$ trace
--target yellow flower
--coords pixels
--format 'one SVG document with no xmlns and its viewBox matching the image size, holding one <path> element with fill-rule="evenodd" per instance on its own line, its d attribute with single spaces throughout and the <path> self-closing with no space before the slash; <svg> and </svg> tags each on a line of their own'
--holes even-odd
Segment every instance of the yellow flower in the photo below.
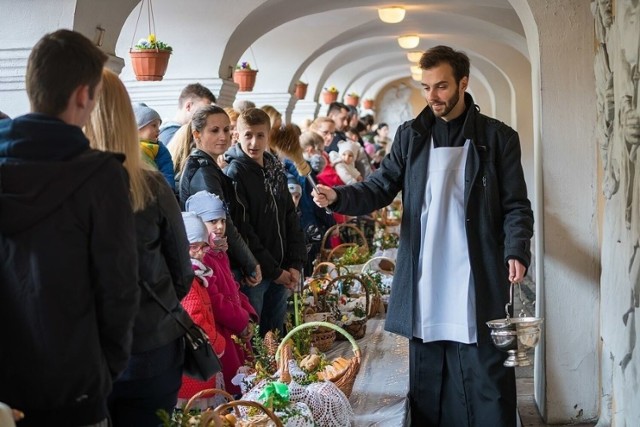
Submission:
<svg viewBox="0 0 640 427">
<path fill-rule="evenodd" d="M 150 34 L 148 37 L 148 41 L 151 43 L 155 43 L 156 42 L 156 38 L 155 34 Z"/>
</svg>

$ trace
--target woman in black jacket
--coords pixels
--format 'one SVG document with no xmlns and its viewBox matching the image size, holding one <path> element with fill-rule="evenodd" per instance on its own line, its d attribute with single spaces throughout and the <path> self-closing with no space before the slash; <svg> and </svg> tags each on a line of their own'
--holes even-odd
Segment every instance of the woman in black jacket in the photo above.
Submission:
<svg viewBox="0 0 640 427">
<path fill-rule="evenodd" d="M 188 325 L 192 322 L 180 304 L 180 300 L 188 293 L 193 277 L 189 254 L 189 247 L 179 207 L 171 189 L 158 172 L 146 169 L 141 161 L 135 121 L 129 97 L 120 79 L 113 73 L 105 69 L 103 73 L 103 89 L 97 105 L 85 130 L 92 147 L 101 150 L 126 154 L 125 167 L 129 173 L 131 203 L 135 215 L 139 270 L 138 277 L 141 288 L 140 308 L 134 326 L 132 353 L 127 369 L 115 383 L 108 402 L 111 421 L 114 426 L 156 426 L 161 424 L 156 413 L 160 408 L 170 413 L 175 407 L 181 382 L 184 353 L 183 337 L 185 332 L 175 317 L 179 318 Z M 155 298 L 159 300 L 173 312 L 168 314 Z"/>
<path fill-rule="evenodd" d="M 233 269 L 241 271 L 244 277 L 244 282 L 252 287 L 262 281 L 262 273 L 259 265 L 244 239 L 242 227 L 246 220 L 239 216 L 238 199 L 231 181 L 222 171 L 216 161 L 217 157 L 225 152 L 230 144 L 230 119 L 226 112 L 220 107 L 213 105 L 208 105 L 200 108 L 195 112 L 189 125 L 191 132 L 180 132 L 181 138 L 177 134 L 172 143 L 173 149 L 182 150 L 186 149 L 194 144 L 195 148 L 191 152 L 180 174 L 179 194 L 180 198 L 180 204 L 183 209 L 188 198 L 198 192 L 204 190 L 220 197 L 225 203 L 227 209 L 226 234 L 228 240 L 230 261 Z"/>
</svg>

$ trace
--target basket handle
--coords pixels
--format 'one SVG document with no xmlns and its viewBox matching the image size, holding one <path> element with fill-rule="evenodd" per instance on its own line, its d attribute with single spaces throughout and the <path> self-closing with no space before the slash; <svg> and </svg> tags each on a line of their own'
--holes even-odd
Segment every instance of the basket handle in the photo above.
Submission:
<svg viewBox="0 0 640 427">
<path fill-rule="evenodd" d="M 338 332 L 348 339 L 352 347 L 352 350 L 356 356 L 360 356 L 360 350 L 358 345 L 354 338 L 347 331 L 340 327 L 332 323 L 319 321 L 312 321 L 300 325 L 292 329 L 282 340 L 276 352 L 276 360 L 279 360 L 281 351 L 284 346 L 293 336 L 293 335 L 301 330 L 308 328 L 312 328 L 321 326 L 329 328 L 334 330 Z"/>
<path fill-rule="evenodd" d="M 184 407 L 183 412 L 188 413 L 195 401 L 200 398 L 206 398 L 214 396 L 219 394 L 225 397 L 229 401 L 233 401 L 234 397 L 230 394 L 224 390 L 215 388 L 210 389 L 205 389 L 197 393 L 189 399 Z M 236 407 L 236 413 L 239 417 L 240 414 Z"/>
<path fill-rule="evenodd" d="M 365 236 L 362 230 L 361 230 L 356 226 L 352 224 L 346 223 L 339 223 L 329 227 L 325 233 L 321 242 L 321 249 L 325 249 L 326 241 L 333 231 L 337 230 L 339 232 L 341 227 L 354 229 L 363 243 L 362 246 L 369 250 L 367 241 Z"/>
<path fill-rule="evenodd" d="M 370 293 L 368 287 L 364 281 L 361 275 L 351 273 L 339 276 L 331 280 L 330 284 L 335 290 L 339 288 L 335 285 L 339 280 L 343 280 L 349 278 L 356 280 L 361 283 L 360 284 L 363 289 L 364 287 L 366 308 L 367 312 L 369 307 L 370 301 Z"/>
<path fill-rule="evenodd" d="M 261 410 L 275 423 L 276 427 L 284 427 L 282 421 L 270 410 L 263 405 L 258 402 L 243 400 L 238 400 L 226 403 L 220 405 L 214 409 L 214 425 L 217 427 L 223 427 L 224 423 L 222 419 L 223 417 L 223 413 L 229 409 L 234 408 L 238 412 L 238 406 L 244 406 L 253 407 Z"/>
</svg>

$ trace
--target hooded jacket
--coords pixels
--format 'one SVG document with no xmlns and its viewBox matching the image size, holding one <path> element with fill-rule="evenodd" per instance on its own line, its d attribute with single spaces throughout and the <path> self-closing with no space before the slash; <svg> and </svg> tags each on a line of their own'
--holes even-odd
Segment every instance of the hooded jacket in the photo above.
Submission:
<svg viewBox="0 0 640 427">
<path fill-rule="evenodd" d="M 0 400 L 29 414 L 20 425 L 84 425 L 96 423 L 106 417 L 106 398 L 110 391 L 112 381 L 125 368 L 131 349 L 133 321 L 138 309 L 137 261 L 134 220 L 130 204 L 127 175 L 121 164 L 122 156 L 92 150 L 81 129 L 55 118 L 39 114 L 30 114 L 11 120 L 0 121 L 0 323 L 3 327 L 0 361 Z"/>
<path fill-rule="evenodd" d="M 259 262 L 265 279 L 274 280 L 279 277 L 283 269 L 294 268 L 300 271 L 306 259 L 306 251 L 305 240 L 292 198 L 288 190 L 286 174 L 278 159 L 268 152 L 264 153 L 264 168 L 242 151 L 240 144 L 235 144 L 224 155 L 229 167 L 224 171 L 234 182 L 236 192 L 242 201 L 240 205 L 242 218 L 245 222 L 251 250 Z"/>
<path fill-rule="evenodd" d="M 509 299 L 507 259 L 518 259 L 526 268 L 530 262 L 530 241 L 533 231 L 533 218 L 521 164 L 521 154 L 518 133 L 499 121 L 480 114 L 470 95 L 465 93 L 465 104 L 470 106 L 463 127 L 463 137 L 471 140 L 465 168 L 464 211 L 472 280 L 476 290 L 476 321 L 478 328 L 478 344 L 490 343 L 490 332 L 485 322 L 504 317 L 504 308 Z M 413 334 L 413 308 L 417 282 L 421 241 L 420 220 L 427 179 L 432 127 L 436 117 L 427 106 L 415 120 L 408 121 L 398 129 L 390 152 L 383 160 L 379 169 L 363 182 L 336 188 L 338 199 L 331 207 L 338 212 L 351 215 L 365 214 L 390 204 L 398 192 L 402 190 L 403 210 L 397 261 L 385 327 L 389 331 L 411 338 Z"/>
</svg>

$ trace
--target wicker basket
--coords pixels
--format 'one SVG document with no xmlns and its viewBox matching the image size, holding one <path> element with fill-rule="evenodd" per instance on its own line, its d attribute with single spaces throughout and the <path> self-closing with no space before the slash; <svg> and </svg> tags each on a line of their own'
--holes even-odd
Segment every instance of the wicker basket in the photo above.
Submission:
<svg viewBox="0 0 640 427">
<path fill-rule="evenodd" d="M 360 339 L 364 337 L 366 333 L 366 329 L 367 319 L 364 319 L 355 321 L 349 324 L 343 325 L 343 328 L 352 335 L 354 339 Z M 338 340 L 344 340 L 344 337 L 337 337 Z"/>
<path fill-rule="evenodd" d="M 365 236 L 362 230 L 353 224 L 343 223 L 341 224 L 336 224 L 330 227 L 325 233 L 321 242 L 321 247 L 318 261 L 321 262 L 332 261 L 331 254 L 333 251 L 335 256 L 336 254 L 334 250 L 346 244 L 349 244 L 341 249 L 343 251 L 350 246 L 360 246 L 368 252 L 369 250 L 368 244 Z M 341 233 L 341 231 L 352 232 L 361 243 L 351 242 L 345 242 L 335 248 L 327 248 L 326 246 L 328 238 L 335 232 Z"/>
<path fill-rule="evenodd" d="M 334 330 L 347 339 L 351 344 L 354 356 L 349 359 L 349 365 L 342 375 L 331 380 L 348 398 L 351 394 L 355 380 L 361 365 L 361 352 L 357 343 L 351 335 L 342 328 L 334 324 L 326 322 L 310 322 L 298 326 L 291 330 L 283 339 L 276 353 L 276 359 L 280 359 L 280 354 L 284 346 L 292 337 L 296 333 L 301 330 L 306 328 L 323 327 L 329 328 Z"/>
<path fill-rule="evenodd" d="M 270 410 L 263 405 L 257 402 L 240 400 L 236 400 L 221 405 L 214 409 L 213 414 L 213 426 L 218 427 L 224 427 L 230 425 L 225 419 L 226 416 L 230 409 L 233 409 L 239 414 L 237 406 L 243 406 L 257 408 L 264 413 L 260 415 L 253 416 L 247 420 L 241 420 L 240 416 L 236 415 L 238 421 L 237 426 L 256 427 L 264 427 L 269 426 L 270 420 L 277 427 L 284 427 L 282 421 Z"/>
<path fill-rule="evenodd" d="M 224 390 L 214 388 L 212 389 L 206 389 L 197 393 L 188 400 L 183 409 L 183 414 L 188 414 L 192 408 L 197 399 L 212 397 L 216 395 L 221 395 L 227 399 L 230 402 L 234 400 L 233 396 Z M 216 425 L 215 420 L 216 416 L 213 410 L 207 409 L 200 413 L 198 426 L 211 426 Z M 236 408 L 235 414 L 236 418 L 240 418 L 240 413 Z"/>
<path fill-rule="evenodd" d="M 331 280 L 328 285 L 329 288 L 337 288 L 336 284 L 342 280 L 354 280 L 359 282 L 361 287 L 364 291 L 365 301 L 365 310 L 367 314 L 366 318 L 361 320 L 355 321 L 348 325 L 342 325 L 355 339 L 359 339 L 363 338 L 366 332 L 366 322 L 369 317 L 369 313 L 373 310 L 371 294 L 366 284 L 361 275 L 349 273 L 337 277 Z M 349 297 L 361 297 L 363 294 L 350 294 Z M 344 340 L 344 337 L 340 336 L 336 336 L 336 340 Z"/>
<path fill-rule="evenodd" d="M 320 326 L 315 328 L 311 331 L 310 344 L 322 353 L 326 352 L 330 350 L 336 339 L 336 331 L 330 328 Z M 333 317 L 330 312 L 325 312 L 317 313 L 310 309 L 305 310 L 304 317 L 304 323 L 313 322 L 330 322 Z"/>
<path fill-rule="evenodd" d="M 362 267 L 362 274 L 365 275 L 372 271 L 376 271 L 385 274 L 392 274 L 395 270 L 395 263 L 392 259 L 385 257 L 373 257 Z M 386 311 L 386 307 L 382 300 L 382 296 L 379 289 L 373 286 L 371 299 L 372 299 L 368 313 L 369 319 L 379 313 L 383 313 Z M 377 260 L 378 264 L 374 264 Z"/>
</svg>

